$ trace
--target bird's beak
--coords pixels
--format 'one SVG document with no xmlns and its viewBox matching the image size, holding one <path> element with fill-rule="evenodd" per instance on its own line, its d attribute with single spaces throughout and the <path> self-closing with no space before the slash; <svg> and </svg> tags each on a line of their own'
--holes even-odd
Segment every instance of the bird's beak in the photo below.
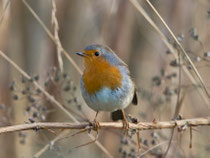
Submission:
<svg viewBox="0 0 210 158">
<path fill-rule="evenodd" d="M 83 57 L 88 56 L 83 52 L 77 52 L 76 54 Z"/>
</svg>

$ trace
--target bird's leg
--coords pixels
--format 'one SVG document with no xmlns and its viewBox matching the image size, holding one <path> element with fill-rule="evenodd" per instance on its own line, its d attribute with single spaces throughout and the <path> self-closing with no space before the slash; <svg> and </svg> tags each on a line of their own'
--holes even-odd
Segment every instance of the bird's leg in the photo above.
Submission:
<svg viewBox="0 0 210 158">
<path fill-rule="evenodd" d="M 122 111 L 123 119 L 123 128 L 125 129 L 126 133 L 127 134 L 128 134 L 129 124 L 129 122 L 127 120 L 124 109 L 120 110 Z"/>
<path fill-rule="evenodd" d="M 97 110 L 95 117 L 93 121 L 93 129 L 98 132 L 99 127 L 100 129 L 100 125 L 99 122 L 97 120 L 97 116 L 99 112 Z"/>
<path fill-rule="evenodd" d="M 94 120 L 94 122 L 98 122 L 96 121 L 97 117 L 97 116 L 99 112 L 97 110 Z"/>
</svg>

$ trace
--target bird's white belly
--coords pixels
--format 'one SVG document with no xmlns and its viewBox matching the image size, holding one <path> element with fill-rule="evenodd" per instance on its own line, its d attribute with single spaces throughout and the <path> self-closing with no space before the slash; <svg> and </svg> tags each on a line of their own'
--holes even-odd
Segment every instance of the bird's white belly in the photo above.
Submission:
<svg viewBox="0 0 210 158">
<path fill-rule="evenodd" d="M 89 104 L 88 105 L 93 109 L 96 111 L 102 111 L 100 110 L 107 111 L 114 111 L 114 110 L 123 108 L 123 104 L 122 104 L 124 100 L 125 99 L 120 99 L 120 97 L 118 97 L 118 95 L 114 93 L 111 89 L 107 88 L 104 88 L 102 89 L 94 95 L 92 96 L 91 97 L 91 103 Z"/>
<path fill-rule="evenodd" d="M 127 107 L 131 102 L 133 98 L 134 88 L 127 89 L 123 88 L 117 88 L 114 90 L 109 89 L 109 88 L 106 87 L 102 89 L 95 94 L 91 95 L 85 92 L 83 93 L 83 97 L 89 107 L 96 111 L 114 111 L 118 109 L 122 109 Z"/>
</svg>

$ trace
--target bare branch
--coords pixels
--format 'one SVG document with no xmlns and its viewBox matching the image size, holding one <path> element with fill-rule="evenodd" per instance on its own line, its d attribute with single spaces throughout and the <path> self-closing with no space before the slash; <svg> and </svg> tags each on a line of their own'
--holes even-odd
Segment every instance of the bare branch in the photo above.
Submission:
<svg viewBox="0 0 210 158">
<path fill-rule="evenodd" d="M 166 129 L 178 127 L 180 131 L 181 128 L 182 130 L 182 127 L 186 128 L 186 126 L 190 127 L 197 126 L 209 126 L 210 124 L 210 117 L 205 117 L 201 118 L 197 118 L 180 120 L 173 121 L 155 122 L 139 122 L 138 124 L 130 123 L 129 124 L 129 129 L 146 130 Z M 0 134 L 5 133 L 20 131 L 27 130 L 32 130 L 49 129 L 47 128 L 54 129 L 76 129 L 93 128 L 94 125 L 92 125 L 88 122 L 79 123 L 61 122 L 36 122 L 38 123 L 24 124 L 9 126 L 0 128 Z M 123 129 L 123 123 L 119 122 L 100 122 L 100 129 Z"/>
<path fill-rule="evenodd" d="M 46 26 L 44 23 L 38 16 L 30 6 L 25 0 L 22 0 L 24 4 L 29 10 L 35 18 L 39 23 L 43 29 L 44 29 L 47 34 L 52 40 L 56 45 L 57 43 L 57 42 L 55 38 L 48 28 Z M 80 74 L 82 74 L 82 72 L 78 65 L 76 63 L 70 56 L 65 49 L 61 46 L 61 48 L 59 48 L 63 51 L 61 51 L 63 54 L 67 59 L 73 66 L 78 72 Z"/>
<path fill-rule="evenodd" d="M 72 119 L 75 123 L 75 124 L 79 124 L 79 121 L 66 109 L 52 96 L 41 86 L 37 83 L 39 82 L 33 81 L 33 83 L 36 87 L 40 89 L 43 94 L 55 105 L 59 108 Z M 0 52 L 0 56 L 1 56 L 7 61 L 19 72 L 25 77 L 28 79 L 31 79 L 31 77 L 24 71 L 13 61 L 8 57 L 1 51 Z M 106 153 L 109 158 L 113 158 L 113 157 L 107 150 L 107 149 L 102 146 L 99 142 L 100 141 L 97 141 L 95 142 L 98 147 L 105 153 Z M 26 130 L 33 129 L 37 127 L 32 127 L 28 129 L 22 129 L 16 130 L 14 131 Z M 93 135 L 89 134 L 87 135 L 93 140 L 96 138 Z M 19 126 L 18 128 L 20 128 Z"/>
<path fill-rule="evenodd" d="M 54 28 L 54 36 L 57 48 L 57 55 L 58 59 L 59 67 L 61 71 L 62 73 L 63 71 L 63 66 L 62 53 L 61 55 L 62 51 L 62 47 L 58 33 L 59 29 L 58 21 L 56 17 L 56 10 L 57 12 L 55 0 L 51 0 L 52 4 L 52 15 L 51 19 L 52 18 L 51 22 Z"/>
<path fill-rule="evenodd" d="M 10 3 L 10 0 L 8 0 L 6 3 L 5 7 L 4 7 L 2 12 L 0 16 L 0 26 L 2 24 L 4 17 L 8 7 L 9 7 Z"/>
<path fill-rule="evenodd" d="M 164 44 L 165 44 L 175 57 L 176 58 L 178 58 L 178 54 L 176 49 L 173 48 L 173 47 L 168 41 L 166 37 L 161 31 L 155 23 L 150 17 L 147 13 L 138 2 L 137 0 L 129 0 L 134 7 L 136 8 L 139 13 L 143 15 L 143 16 L 149 23 L 159 35 Z M 198 84 L 196 79 L 195 78 L 189 71 L 186 66 L 182 66 L 183 71 L 184 71 L 193 84 L 197 85 Z M 198 91 L 201 96 L 205 102 L 208 107 L 209 111 L 210 109 L 209 98 L 203 90 L 199 88 Z"/>
<path fill-rule="evenodd" d="M 33 158 L 38 158 L 44 153 L 51 147 L 60 139 L 67 135 L 69 135 L 70 131 L 71 130 L 65 130 L 63 131 L 52 140 L 42 148 L 37 153 L 33 155 Z"/>
<path fill-rule="evenodd" d="M 183 102 L 180 102 L 181 86 L 181 56 L 179 50 L 178 52 L 178 58 L 179 68 L 178 72 L 179 71 L 178 86 L 177 90 L 178 90 L 176 105 L 175 112 L 173 117 L 174 119 L 177 118 L 178 115 L 180 111 Z M 171 131 L 171 135 L 169 141 L 168 146 L 164 155 L 163 158 L 167 158 L 166 157 L 169 151 L 172 141 L 174 134 L 174 127 Z"/>
<path fill-rule="evenodd" d="M 146 0 L 146 1 L 154 12 L 158 17 L 163 24 L 169 32 L 170 34 L 178 45 L 181 51 L 186 59 L 190 64 L 191 65 L 193 70 L 200 81 L 201 85 L 203 89 L 206 93 L 209 99 L 210 97 L 210 96 L 207 89 L 205 84 L 197 69 L 190 58 L 185 50 L 174 34 L 172 31 L 163 19 L 156 9 L 149 0 Z"/>
</svg>

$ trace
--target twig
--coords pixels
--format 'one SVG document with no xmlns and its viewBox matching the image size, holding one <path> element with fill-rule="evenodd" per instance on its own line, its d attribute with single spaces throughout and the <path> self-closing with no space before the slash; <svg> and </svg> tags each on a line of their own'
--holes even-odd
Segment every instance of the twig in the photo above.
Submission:
<svg viewBox="0 0 210 158">
<path fill-rule="evenodd" d="M 165 141 L 160 143 L 156 145 L 155 145 L 142 153 L 140 156 L 140 158 L 142 157 L 149 152 L 158 147 L 164 144 L 168 143 L 168 141 Z"/>
<path fill-rule="evenodd" d="M 97 129 L 97 134 L 95 138 L 95 139 L 83 144 L 79 145 L 73 148 L 78 148 L 86 146 L 96 142 L 99 136 L 98 130 Z"/>
<path fill-rule="evenodd" d="M 175 130 L 175 129 L 174 127 L 171 131 L 170 139 L 169 139 L 167 148 L 163 156 L 163 158 L 166 158 L 167 155 L 171 146 L 171 145 L 173 138 Z"/>
<path fill-rule="evenodd" d="M 139 129 L 136 133 L 137 137 L 138 150 L 138 154 L 140 154 L 141 150 L 141 146 L 140 137 L 140 133 Z"/>
<path fill-rule="evenodd" d="M 190 127 L 190 141 L 189 148 L 192 148 L 192 127 Z"/>
<path fill-rule="evenodd" d="M 35 18 L 39 23 L 43 29 L 44 29 L 48 36 L 52 39 L 55 44 L 57 44 L 55 37 L 53 35 L 46 26 L 43 22 L 34 11 L 25 0 L 22 0 L 24 4 L 29 10 Z M 66 50 L 62 47 L 61 46 L 62 53 L 69 61 L 72 65 L 78 72 L 80 74 L 82 74 L 82 71 L 81 70 L 75 62 L 68 54 Z"/>
<path fill-rule="evenodd" d="M 4 17 L 4 16 L 10 3 L 10 0 L 8 0 L 5 5 L 5 7 L 4 7 L 0 17 L 0 26 L 3 21 Z"/>
<path fill-rule="evenodd" d="M 201 118 L 197 118 L 180 120 L 174 121 L 154 122 L 139 122 L 138 124 L 130 123 L 129 124 L 129 129 L 143 130 L 147 130 L 166 129 L 175 128 L 176 126 L 181 127 L 186 127 L 203 126 L 209 126 L 210 124 L 210 117 L 203 117 Z M 25 124 L 15 125 L 11 126 L 3 127 L 0 128 L 0 134 L 13 132 L 27 130 L 38 130 L 50 128 L 51 129 L 84 129 L 90 127 L 94 128 L 87 122 L 79 123 L 81 124 L 66 122 L 35 122 L 37 123 Z M 121 122 L 99 122 L 100 126 L 100 129 L 118 129 L 123 130 L 123 123 Z"/>
<path fill-rule="evenodd" d="M 177 50 L 173 48 L 171 44 L 170 44 L 165 36 L 160 30 L 154 22 L 149 16 L 146 12 L 137 1 L 138 0 L 129 0 L 134 7 L 136 8 L 139 13 L 143 15 L 143 16 L 149 23 L 159 35 L 164 44 L 165 44 L 175 57 L 176 58 L 178 58 L 177 54 Z M 197 81 L 195 79 L 189 71 L 186 66 L 182 66 L 183 71 L 184 71 L 194 85 L 197 85 Z M 201 96 L 205 102 L 208 106 L 209 111 L 210 109 L 210 104 L 209 99 L 206 95 L 203 90 L 199 88 L 198 91 Z"/>
<path fill-rule="evenodd" d="M 43 88 L 35 81 L 33 81 L 33 84 L 38 88 L 39 88 L 42 93 L 53 103 L 59 108 L 66 114 L 77 124 L 79 124 L 79 121 L 66 109 L 52 96 Z M 28 79 L 31 79 L 31 77 L 25 72 L 15 63 L 1 51 L 0 52 L 0 56 L 1 56 L 7 61 L 19 72 Z M 106 154 L 107 154 L 108 157 L 113 158 L 113 157 L 107 150 L 99 141 L 97 141 L 95 142 L 98 147 Z M 95 137 L 93 135 L 89 134 L 87 135 L 93 140 L 95 140 Z"/>
<path fill-rule="evenodd" d="M 62 51 L 62 47 L 58 33 L 59 27 L 58 22 L 56 16 L 56 10 L 57 12 L 56 7 L 55 0 L 52 0 L 52 20 L 51 22 L 54 28 L 54 36 L 57 48 L 57 54 L 59 66 L 61 72 L 63 72 L 63 62 L 61 53 Z"/>
<path fill-rule="evenodd" d="M 79 121 L 77 121 L 77 119 L 67 110 L 51 95 L 41 86 L 35 81 L 33 81 L 33 84 L 38 88 L 39 88 L 42 93 L 54 104 L 66 114 L 71 118 L 74 122 L 79 123 Z M 8 62 L 19 72 L 25 77 L 29 80 L 32 78 L 24 71 L 14 62 L 7 56 L 1 51 L 0 52 L 0 56 L 1 56 Z"/>
<path fill-rule="evenodd" d="M 181 86 L 181 56 L 179 50 L 178 53 L 178 59 L 179 67 L 178 72 L 179 76 L 178 81 L 178 85 L 177 92 L 178 90 L 177 95 L 176 106 L 174 114 L 173 119 L 176 119 L 179 112 L 181 108 L 180 108 L 182 104 L 182 102 L 180 102 Z M 167 155 L 171 145 L 174 134 L 174 129 L 172 129 L 171 134 L 169 141 L 168 146 L 164 155 L 163 158 L 166 158 Z"/>
<path fill-rule="evenodd" d="M 64 131 L 63 131 L 56 137 L 47 144 L 38 152 L 34 155 L 33 154 L 33 158 L 38 158 L 39 157 L 47 150 L 52 146 L 59 140 L 66 135 L 67 135 L 71 132 L 68 130 L 69 131 L 66 130 Z"/>
<path fill-rule="evenodd" d="M 206 93 L 209 99 L 210 97 L 210 96 L 208 92 L 204 82 L 198 71 L 190 58 L 186 52 L 181 44 L 176 37 L 172 31 L 166 23 L 158 12 L 155 8 L 150 2 L 151 1 L 147 0 L 146 1 L 155 13 L 166 28 L 169 32 L 170 34 L 178 45 L 180 49 L 184 56 L 190 64 L 191 65 L 193 70 L 200 81 L 201 85 L 203 89 Z"/>
</svg>

